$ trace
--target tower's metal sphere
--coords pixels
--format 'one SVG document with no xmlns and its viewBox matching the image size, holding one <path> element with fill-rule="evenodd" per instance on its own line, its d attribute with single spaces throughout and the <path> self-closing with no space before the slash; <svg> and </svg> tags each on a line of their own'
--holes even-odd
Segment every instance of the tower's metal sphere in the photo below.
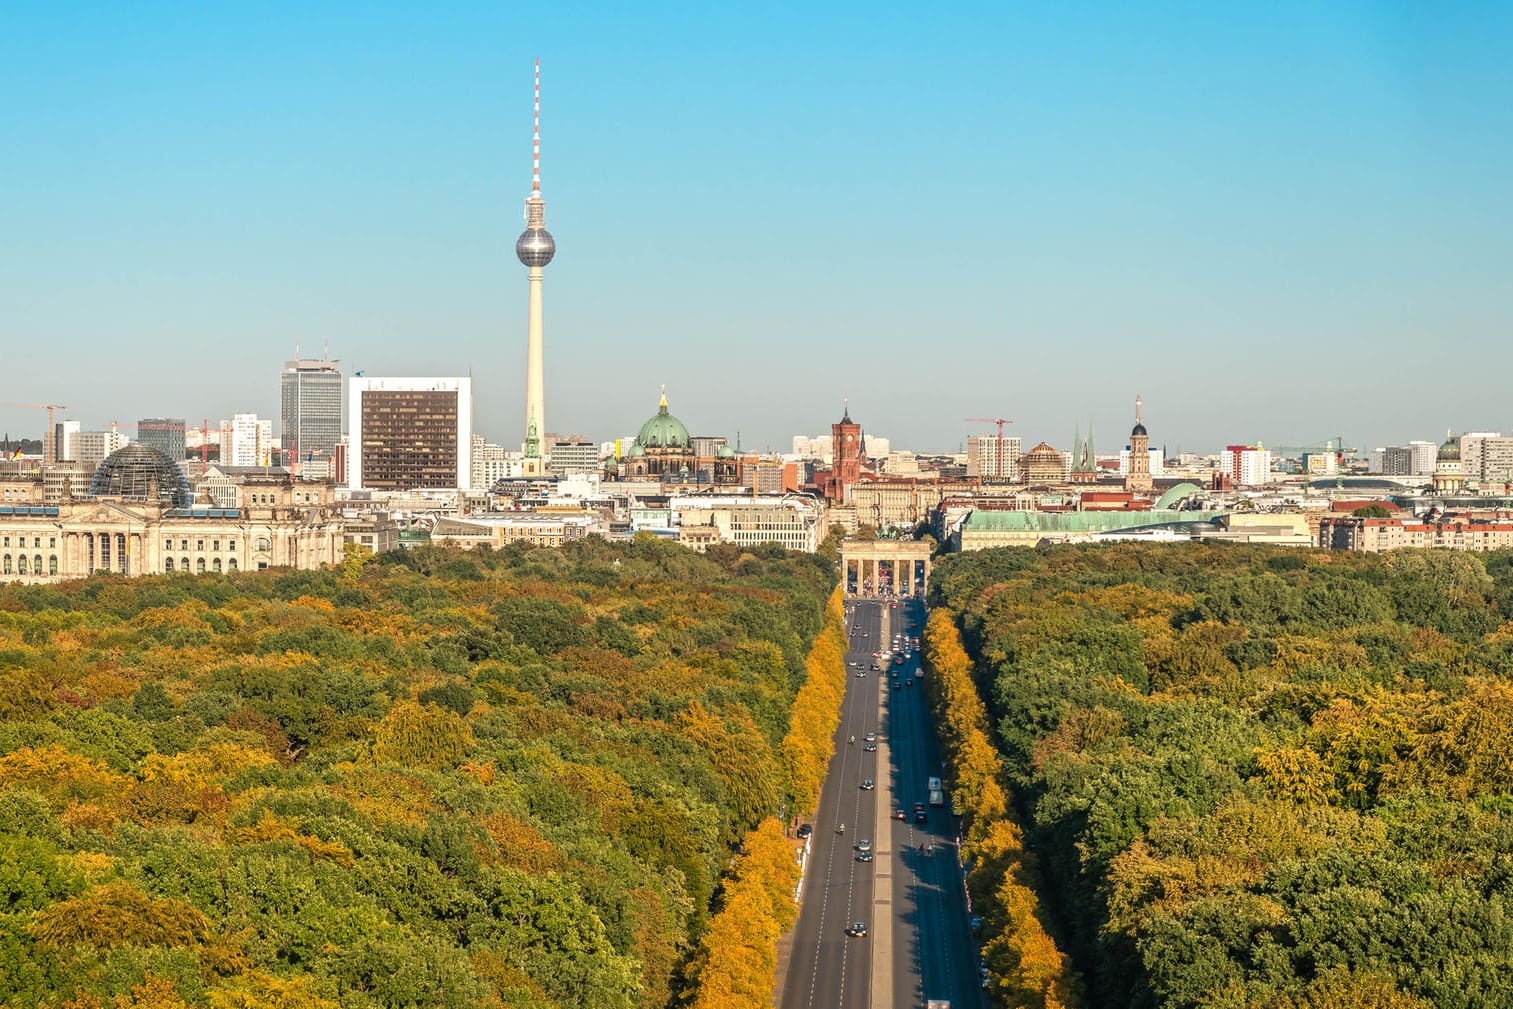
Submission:
<svg viewBox="0 0 1513 1009">
<path fill-rule="evenodd" d="M 517 256 L 522 263 L 528 267 L 543 267 L 551 262 L 555 254 L 555 241 L 549 232 L 543 228 L 525 230 L 517 240 L 516 247 Z"/>
</svg>

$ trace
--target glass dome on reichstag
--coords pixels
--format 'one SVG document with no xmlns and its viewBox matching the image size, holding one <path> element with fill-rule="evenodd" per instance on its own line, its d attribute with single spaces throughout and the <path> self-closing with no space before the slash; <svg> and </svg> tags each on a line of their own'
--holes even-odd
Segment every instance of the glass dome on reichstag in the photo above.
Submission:
<svg viewBox="0 0 1513 1009">
<path fill-rule="evenodd" d="M 189 506 L 192 498 L 188 483 L 181 468 L 160 450 L 140 443 L 131 443 L 108 456 L 96 469 L 90 483 L 90 496 L 119 498 L 126 501 L 156 503 L 171 507 L 185 508 Z"/>
</svg>

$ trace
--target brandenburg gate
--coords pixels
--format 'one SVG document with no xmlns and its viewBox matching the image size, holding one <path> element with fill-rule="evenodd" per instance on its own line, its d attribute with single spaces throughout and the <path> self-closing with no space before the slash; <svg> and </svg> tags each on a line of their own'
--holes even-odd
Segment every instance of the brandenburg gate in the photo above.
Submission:
<svg viewBox="0 0 1513 1009">
<path fill-rule="evenodd" d="M 909 540 L 884 540 L 847 540 L 842 542 L 840 554 L 842 566 L 844 594 L 848 596 L 899 595 L 922 595 L 928 583 L 931 569 L 931 547 L 928 542 Z"/>
</svg>

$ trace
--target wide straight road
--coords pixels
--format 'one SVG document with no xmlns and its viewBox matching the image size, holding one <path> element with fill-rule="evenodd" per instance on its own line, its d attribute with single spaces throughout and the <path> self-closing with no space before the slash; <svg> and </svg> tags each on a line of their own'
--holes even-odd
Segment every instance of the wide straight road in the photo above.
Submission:
<svg viewBox="0 0 1513 1009">
<path fill-rule="evenodd" d="M 779 1003 L 782 1009 L 916 1009 L 928 999 L 949 999 L 952 1009 L 976 1009 L 980 1004 L 976 962 L 955 850 L 956 822 L 947 807 L 926 807 L 928 823 L 913 823 L 913 803 L 928 803 L 927 778 L 941 775 L 938 750 L 918 674 L 917 653 L 895 663 L 874 653 L 891 653 L 895 634 L 917 635 L 925 620 L 922 604 L 910 601 L 891 603 L 869 600 L 852 603 L 848 610 L 848 680 L 835 747 L 816 816 L 800 911 Z M 872 842 L 872 861 L 858 861 L 856 847 L 863 839 Z M 857 920 L 867 925 L 867 936 L 848 936 L 847 927 Z M 906 811 L 906 820 L 893 819 L 897 808 Z M 865 778 L 874 781 L 875 789 L 862 788 Z"/>
<path fill-rule="evenodd" d="M 944 775 L 941 753 L 922 685 L 918 652 L 914 651 L 888 672 L 891 682 L 902 686 L 890 688 L 886 729 L 891 742 L 891 787 L 897 804 L 910 818 L 895 822 L 894 839 L 898 852 L 893 880 L 893 1007 L 923 1007 L 926 999 L 948 999 L 952 1009 L 977 1009 L 982 1003 L 975 941 L 971 934 L 957 847 L 958 821 L 948 806 L 929 806 L 928 779 Z M 903 600 L 890 612 L 899 631 L 910 636 L 919 636 L 925 623 L 925 608 L 919 601 Z M 917 824 L 912 815 L 915 803 L 926 803 L 927 823 Z"/>
</svg>

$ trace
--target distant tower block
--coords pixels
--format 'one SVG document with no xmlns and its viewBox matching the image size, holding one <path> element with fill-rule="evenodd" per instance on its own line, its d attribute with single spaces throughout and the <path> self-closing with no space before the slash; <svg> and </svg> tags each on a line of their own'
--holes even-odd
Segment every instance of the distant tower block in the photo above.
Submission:
<svg viewBox="0 0 1513 1009">
<path fill-rule="evenodd" d="M 1142 420 L 1142 401 L 1137 394 L 1136 403 L 1136 422 L 1131 432 L 1125 490 L 1134 493 L 1147 493 L 1153 490 L 1153 479 L 1151 474 L 1148 435 Z"/>
<path fill-rule="evenodd" d="M 524 474 L 528 477 L 545 476 L 546 468 L 542 445 L 544 429 L 544 394 L 542 292 L 544 267 L 552 261 L 555 253 L 555 241 L 544 225 L 544 203 L 540 191 L 540 113 L 539 62 L 537 58 L 535 68 L 534 127 L 533 136 L 533 179 L 531 195 L 525 200 L 525 229 L 516 241 L 517 256 L 528 269 L 529 296 L 524 457 Z"/>
</svg>

